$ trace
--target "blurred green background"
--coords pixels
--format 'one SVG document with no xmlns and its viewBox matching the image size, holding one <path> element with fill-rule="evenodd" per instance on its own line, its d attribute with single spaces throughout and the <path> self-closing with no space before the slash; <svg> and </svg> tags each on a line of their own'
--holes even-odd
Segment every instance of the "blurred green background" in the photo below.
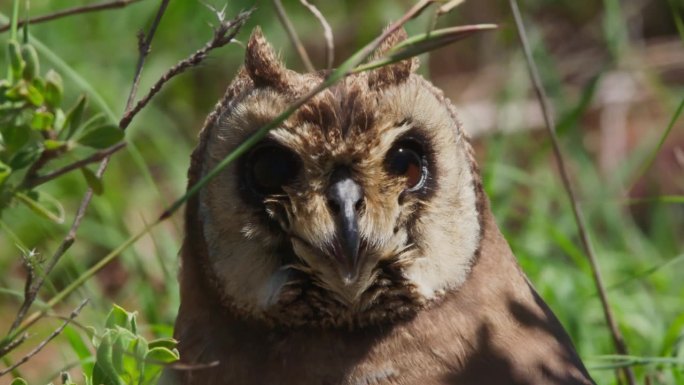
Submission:
<svg viewBox="0 0 684 385">
<path fill-rule="evenodd" d="M 684 124 L 678 119 L 663 146 L 657 146 L 684 97 L 684 5 L 679 0 L 527 0 L 520 3 L 542 77 L 553 104 L 562 144 L 604 275 L 611 303 L 632 355 L 646 358 L 635 369 L 641 384 L 684 384 Z M 421 70 L 456 103 L 467 130 L 473 137 L 493 210 L 523 269 L 568 330 L 598 384 L 615 384 L 614 371 L 603 367 L 614 350 L 566 195 L 561 185 L 506 0 L 470 0 L 440 20 L 438 26 L 493 22 L 501 25 L 498 31 L 482 34 L 421 57 Z M 236 43 L 213 52 L 201 65 L 174 79 L 137 118 L 125 134 L 130 147 L 115 156 L 104 178 L 104 194 L 95 198 L 78 233 L 78 239 L 51 275 L 40 298 L 48 298 L 161 213 L 165 206 L 184 193 L 189 156 L 204 118 L 210 112 L 242 62 L 243 48 Z M 43 72 L 52 67 L 63 75 L 69 105 L 84 91 L 62 68 L 71 68 L 100 94 L 117 117 L 121 115 L 130 88 L 137 58 L 137 31 L 148 28 L 159 1 L 143 0 L 120 9 L 73 16 L 29 27 L 31 35 L 50 49 L 63 64 L 40 54 Z M 131 247 L 55 311 L 66 315 L 86 296 L 92 301 L 77 321 L 83 325 L 101 325 L 113 302 L 137 312 L 147 335 L 170 336 L 178 304 L 177 255 L 182 239 L 182 214 L 178 214 Z M 4 229 L 0 230 L 0 330 L 4 333 L 14 318 L 23 288 L 24 274 L 16 241 L 6 232 L 11 229 L 23 245 L 48 258 L 67 231 L 86 185 L 81 173 L 76 172 L 40 187 L 63 203 L 68 217 L 62 226 L 46 221 L 20 205 L 3 211 Z M 203 3 L 193 0 L 172 1 L 159 27 L 144 70 L 140 96 L 164 71 L 209 41 L 216 16 Z M 376 0 L 372 1 L 314 1 L 334 28 L 336 64 L 361 47 L 410 7 L 411 1 Z M 257 9 L 237 38 L 244 42 L 257 24 L 293 70 L 303 67 L 268 1 L 232 1 L 225 6 L 228 18 L 256 4 Z M 50 382 L 65 368 L 79 369 L 73 339 L 84 333 L 73 326 L 17 372 L 36 383 Z M 324 42 L 321 26 L 297 1 L 283 1 L 317 68 L 324 67 Z M 61 320 L 49 316 L 32 329 L 31 338 L 2 364 L 15 361 L 59 325 Z M 93 2 L 72 0 L 31 1 L 30 15 L 40 15 Z M 427 13 L 407 25 L 408 34 L 424 32 L 432 19 Z M 676 357 L 680 365 L 657 363 L 652 357 Z M 11 1 L 0 2 L 0 13 L 11 14 Z M 645 172 L 640 172 L 653 154 L 656 160 Z M 0 70 L 5 71 L 8 59 L 0 55 Z M 5 42 L 9 34 L 1 33 L 0 44 Z M 224 3 L 208 2 L 220 9 Z M 5 375 L 0 384 L 11 382 Z"/>
</svg>

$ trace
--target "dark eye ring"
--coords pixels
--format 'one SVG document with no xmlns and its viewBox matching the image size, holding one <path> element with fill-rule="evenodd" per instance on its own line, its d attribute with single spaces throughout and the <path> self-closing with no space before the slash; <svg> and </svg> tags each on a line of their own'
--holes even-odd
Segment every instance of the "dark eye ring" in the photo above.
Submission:
<svg viewBox="0 0 684 385">
<path fill-rule="evenodd" d="M 247 154 L 245 172 L 246 179 L 252 190 L 261 195 L 271 195 L 284 193 L 283 186 L 290 184 L 294 181 L 299 173 L 301 166 L 299 158 L 289 150 L 279 145 L 272 143 L 258 145 Z"/>
<path fill-rule="evenodd" d="M 413 140 L 402 140 L 394 145 L 388 153 L 386 157 L 386 168 L 393 175 L 405 177 L 407 191 L 416 191 L 423 187 L 427 178 L 427 163 L 421 145 Z"/>
</svg>

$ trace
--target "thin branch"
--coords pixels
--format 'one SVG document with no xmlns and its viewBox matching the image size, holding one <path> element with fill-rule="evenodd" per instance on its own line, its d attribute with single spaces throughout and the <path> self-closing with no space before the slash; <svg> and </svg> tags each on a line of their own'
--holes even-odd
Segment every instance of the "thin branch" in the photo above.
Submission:
<svg viewBox="0 0 684 385">
<path fill-rule="evenodd" d="M 324 16 L 317 7 L 310 3 L 306 0 L 299 0 L 316 18 L 324 29 L 324 36 L 326 43 L 326 67 L 328 70 L 332 69 L 333 64 L 334 60 L 334 38 L 331 26 L 329 24 Z"/>
<path fill-rule="evenodd" d="M 30 258 L 35 257 L 31 254 L 27 255 L 22 254 L 22 260 L 27 272 L 27 275 L 24 290 L 24 301 L 17 316 L 11 325 L 10 330 L 16 329 L 23 318 L 25 314 L 28 309 L 27 303 L 29 298 L 32 298 L 32 290 L 33 284 L 35 277 L 35 271 L 34 266 Z M 6 350 L 2 348 L 2 356 L 8 352 L 14 348 Z"/>
<path fill-rule="evenodd" d="M 126 104 L 126 111 L 130 110 L 131 107 L 136 95 L 145 61 L 150 51 L 151 43 L 161 19 L 164 14 L 170 0 L 162 0 L 153 22 L 147 34 L 144 35 L 140 33 L 138 35 L 138 46 L 139 56 L 131 89 L 128 96 Z"/>
<path fill-rule="evenodd" d="M 93 12 L 126 7 L 131 4 L 142 0 L 113 0 L 115 1 L 104 2 L 82 6 L 75 7 L 66 9 L 49 14 L 32 18 L 27 21 L 23 20 L 18 21 L 18 27 L 22 27 L 26 24 L 35 24 L 49 21 L 69 16 Z M 10 24 L 0 26 L 0 33 L 10 30 Z"/>
<path fill-rule="evenodd" d="M 590 264 L 594 280 L 601 302 L 606 320 L 617 352 L 622 355 L 628 355 L 628 350 L 623 337 L 612 312 L 604 285 L 599 265 L 589 237 L 582 211 L 580 210 L 578 200 L 568 173 L 557 136 L 555 123 L 552 115 L 550 105 L 530 49 L 519 8 L 516 0 L 509 0 L 519 36 L 535 91 L 539 100 L 552 145 L 554 154 L 563 185 L 568 195 L 583 246 Z M 630 385 L 637 385 L 634 373 L 630 367 L 625 367 L 624 372 Z"/>
<path fill-rule="evenodd" d="M 122 129 L 126 129 L 132 120 L 161 88 L 165 84 L 172 78 L 190 68 L 199 64 L 211 50 L 224 46 L 230 43 L 239 30 L 244 24 L 253 10 L 242 13 L 232 20 L 227 21 L 219 14 L 220 25 L 214 32 L 213 38 L 202 48 L 167 71 L 155 84 L 146 95 L 131 108 L 127 109 L 118 125 Z M 114 258 L 124 248 L 130 245 L 129 241 L 135 241 L 157 223 L 153 223 L 141 233 L 134 236 L 95 265 L 48 302 L 48 307 L 54 306 Z M 70 247 L 75 240 L 76 232 L 90 203 L 94 192 L 89 188 L 85 194 L 69 232 L 53 255 L 46 269 L 46 275 L 52 270 L 59 259 Z M 47 313 L 45 309 L 32 314 L 22 322 L 15 332 L 19 333 L 27 329 Z M 105 157 L 96 175 L 100 178 L 106 167 L 109 157 Z M 137 87 L 133 87 L 128 99 L 132 102 Z M 137 68 L 134 83 L 139 80 L 139 72 Z M 166 6 L 162 4 L 158 12 L 162 13 Z M 142 48 L 145 41 L 151 39 L 140 39 Z M 149 50 L 140 49 L 141 56 Z M 163 0 L 163 3 L 168 3 L 168 0 Z"/>
<path fill-rule="evenodd" d="M 4 356 L 5 355 L 9 352 L 15 349 L 23 343 L 28 337 L 28 333 L 23 333 L 21 336 L 7 343 L 3 346 L 0 349 L 0 356 Z"/>
<path fill-rule="evenodd" d="M 27 362 L 34 356 L 40 352 L 51 340 L 58 336 L 71 321 L 77 317 L 84 306 L 88 303 L 88 299 L 83 300 L 79 306 L 70 313 L 69 319 L 65 321 L 62 325 L 55 330 L 44 340 L 40 343 L 32 350 L 19 360 L 19 361 L 5 369 L 0 371 L 0 377 L 14 370 L 20 366 Z"/>
<path fill-rule="evenodd" d="M 314 72 L 315 69 L 307 52 L 297 34 L 292 23 L 288 17 L 282 4 L 281 0 L 272 0 L 275 7 L 278 18 L 285 29 L 292 43 L 299 55 L 305 67 L 308 72 Z"/>
<path fill-rule="evenodd" d="M 235 18 L 227 22 L 223 21 L 215 31 L 212 40 L 208 42 L 205 46 L 197 51 L 187 58 L 178 63 L 171 68 L 152 86 L 147 95 L 140 99 L 133 108 L 129 108 L 119 123 L 119 127 L 123 129 L 127 127 L 134 116 L 147 105 L 150 100 L 154 97 L 169 80 L 190 68 L 197 66 L 204 59 L 211 50 L 222 47 L 231 42 L 249 16 L 252 12 L 252 10 L 242 13 Z"/>
<path fill-rule="evenodd" d="M 219 365 L 221 361 L 214 361 L 204 364 L 194 364 L 178 363 L 166 364 L 165 366 L 170 369 L 178 371 L 190 371 L 206 369 L 214 367 Z"/>
<path fill-rule="evenodd" d="M 79 169 L 89 164 L 97 162 L 107 157 L 108 157 L 122 149 L 126 146 L 126 142 L 121 142 L 106 149 L 99 151 L 83 159 L 74 162 L 63 167 L 41 176 L 37 176 L 27 181 L 25 186 L 28 188 L 33 188 L 52 180 L 71 171 Z"/>
<path fill-rule="evenodd" d="M 71 226 L 68 232 L 60 244 L 55 252 L 48 261 L 44 270 L 44 274 L 39 277 L 34 283 L 18 312 L 12 325 L 8 333 L 9 339 L 13 338 L 13 334 L 19 330 L 20 332 L 26 329 L 28 325 L 20 326 L 26 315 L 28 310 L 35 300 L 47 277 L 67 250 L 68 250 L 75 241 L 76 233 L 83 219 L 93 197 L 93 189 L 89 187 L 83 197 Z M 140 46 L 140 56 L 146 56 L 149 51 L 149 46 L 160 20 L 164 13 L 168 4 L 169 0 L 161 0 L 161 3 L 146 39 L 147 46 Z M 142 68 L 140 63 L 144 63 L 144 58 L 139 59 L 134 78 L 134 85 L 130 92 L 127 105 L 134 99 Z M 106 169 L 110 157 L 105 157 L 102 161 L 96 173 L 97 177 L 100 179 Z M 41 317 L 38 317 L 29 324 L 36 322 Z"/>
</svg>

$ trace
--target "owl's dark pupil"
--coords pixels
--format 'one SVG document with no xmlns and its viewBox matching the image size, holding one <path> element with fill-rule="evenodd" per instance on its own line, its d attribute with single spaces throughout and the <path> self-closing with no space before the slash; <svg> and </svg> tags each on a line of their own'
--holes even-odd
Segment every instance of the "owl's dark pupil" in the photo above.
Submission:
<svg viewBox="0 0 684 385">
<path fill-rule="evenodd" d="M 289 151 L 281 147 L 273 145 L 258 147 L 249 156 L 249 165 L 250 181 L 254 190 L 262 194 L 275 194 L 283 192 L 282 187 L 292 182 L 297 175 L 299 168 L 299 162 L 295 155 Z"/>
<path fill-rule="evenodd" d="M 409 146 L 399 144 L 388 154 L 387 163 L 388 170 L 393 174 L 398 176 L 402 176 L 406 178 L 406 188 L 411 189 L 416 188 L 423 180 L 424 167 L 423 166 L 423 160 L 417 149 L 414 149 Z"/>
</svg>

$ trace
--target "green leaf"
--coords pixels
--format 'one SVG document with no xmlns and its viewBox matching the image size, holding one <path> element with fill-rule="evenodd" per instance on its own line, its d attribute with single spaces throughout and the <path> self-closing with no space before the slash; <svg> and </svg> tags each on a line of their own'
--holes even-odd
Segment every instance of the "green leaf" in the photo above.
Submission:
<svg viewBox="0 0 684 385">
<path fill-rule="evenodd" d="M 113 363 L 113 342 L 111 333 L 106 333 L 102 338 L 96 352 L 96 362 L 94 366 L 92 374 L 93 384 L 104 385 L 124 385 L 124 383 L 119 377 Z"/>
<path fill-rule="evenodd" d="M 157 347 L 149 350 L 149 351 L 145 357 L 146 361 L 150 361 L 158 363 L 168 364 L 177 361 L 179 358 L 179 354 L 175 349 L 171 350 L 164 347 Z"/>
<path fill-rule="evenodd" d="M 7 178 L 11 174 L 12 170 L 11 167 L 0 161 L 0 186 L 2 185 Z"/>
<path fill-rule="evenodd" d="M 22 75 L 25 80 L 33 80 L 39 73 L 39 62 L 37 53 L 35 49 L 32 45 L 28 44 L 24 44 L 21 48 L 21 55 L 25 63 Z"/>
<path fill-rule="evenodd" d="M 63 140 L 67 140 L 73 137 L 77 132 L 80 128 L 84 111 L 87 104 L 87 99 L 85 95 L 82 95 L 79 99 L 76 104 L 67 114 L 65 119 L 64 128 L 59 134 L 59 138 Z"/>
<path fill-rule="evenodd" d="M 37 111 L 33 116 L 31 123 L 31 128 L 42 131 L 47 130 L 51 128 L 54 121 L 54 115 L 47 111 Z"/>
<path fill-rule="evenodd" d="M 353 72 L 357 73 L 369 70 L 411 58 L 447 45 L 478 32 L 496 29 L 498 27 L 493 24 L 478 24 L 476 25 L 471 25 L 434 30 L 428 33 L 420 34 L 412 36 L 401 42 L 388 51 L 385 57 L 354 68 Z"/>
<path fill-rule="evenodd" d="M 131 322 L 135 317 L 135 313 L 128 312 L 124 309 L 118 305 L 114 304 L 111 310 L 108 315 L 105 323 L 105 327 L 109 329 L 114 329 L 118 326 L 126 330 L 131 330 Z"/>
<path fill-rule="evenodd" d="M 54 119 L 53 127 L 57 132 L 61 132 L 63 128 L 66 121 L 66 117 L 64 113 L 61 108 L 55 108 L 54 111 L 55 118 Z"/>
<path fill-rule="evenodd" d="M 42 150 L 41 148 L 34 146 L 25 147 L 15 154 L 10 160 L 9 164 L 14 170 L 18 170 L 26 167 L 35 162 L 41 156 Z"/>
<path fill-rule="evenodd" d="M 153 384 L 161 373 L 164 367 L 164 364 L 169 364 L 178 361 L 179 357 L 177 351 L 173 351 L 162 347 L 157 347 L 150 350 L 145 357 L 145 363 L 143 384 Z"/>
<path fill-rule="evenodd" d="M 12 385 L 28 385 L 28 382 L 22 378 L 18 377 L 17 377 L 9 384 Z"/>
<path fill-rule="evenodd" d="M 169 350 L 174 349 L 177 347 L 178 341 L 172 338 L 160 338 L 149 342 L 149 348 L 151 349 L 161 347 L 169 349 Z"/>
<path fill-rule="evenodd" d="M 123 357 L 125 355 L 124 340 L 120 333 L 113 333 L 112 354 L 112 363 L 114 368 L 120 377 L 124 374 Z"/>
<path fill-rule="evenodd" d="M 41 106 L 44 103 L 45 99 L 43 95 L 38 88 L 31 84 L 25 84 L 23 88 L 22 86 L 19 91 L 23 98 L 33 105 L 37 107 Z"/>
<path fill-rule="evenodd" d="M 51 139 L 47 139 L 43 141 L 43 145 L 46 150 L 56 150 L 63 147 L 67 146 L 67 142 L 56 140 Z"/>
<path fill-rule="evenodd" d="M 10 126 L 3 129 L 2 133 L 2 137 L 5 145 L 11 152 L 15 152 L 25 145 L 28 141 L 30 137 L 31 133 L 28 127 L 22 126 Z"/>
<path fill-rule="evenodd" d="M 14 196 L 21 202 L 33 211 L 45 218 L 60 224 L 64 222 L 65 218 L 64 210 L 59 202 L 45 193 L 33 191 L 37 193 L 40 199 L 35 199 L 26 194 L 17 191 Z M 53 207 L 52 210 L 47 207 L 42 203 L 51 203 Z M 51 202 L 44 202 L 49 201 Z"/>
<path fill-rule="evenodd" d="M 7 47 L 9 60 L 11 72 L 13 79 L 20 79 L 25 65 L 21 56 L 21 50 L 20 46 L 18 42 L 14 40 L 10 40 Z"/>
<path fill-rule="evenodd" d="M 101 179 L 97 178 L 94 172 L 84 166 L 81 171 L 88 185 L 93 191 L 97 195 L 101 195 L 103 192 L 103 185 Z"/>
<path fill-rule="evenodd" d="M 145 364 L 144 359 L 149 349 L 148 349 L 146 341 L 141 337 L 136 337 L 130 344 L 127 351 L 123 356 L 123 366 L 125 374 L 129 377 L 129 382 L 137 384 L 141 382 Z"/>
<path fill-rule="evenodd" d="M 124 132 L 117 126 L 111 124 L 107 124 L 95 128 L 84 133 L 81 137 L 77 139 L 77 142 L 82 145 L 98 149 L 103 149 L 111 146 L 121 141 L 124 137 Z"/>
<path fill-rule="evenodd" d="M 75 352 L 82 364 L 84 372 L 88 373 L 92 372 L 93 368 L 93 364 L 87 363 L 87 359 L 91 358 L 93 355 L 81 336 L 72 326 L 69 326 L 64 329 L 63 333 L 67 340 L 70 346 L 72 351 Z"/>
<path fill-rule="evenodd" d="M 60 106 L 62 100 L 63 94 L 63 82 L 61 76 L 56 72 L 50 69 L 45 76 L 46 83 L 45 90 L 45 102 L 49 108 L 55 109 Z"/>
</svg>

